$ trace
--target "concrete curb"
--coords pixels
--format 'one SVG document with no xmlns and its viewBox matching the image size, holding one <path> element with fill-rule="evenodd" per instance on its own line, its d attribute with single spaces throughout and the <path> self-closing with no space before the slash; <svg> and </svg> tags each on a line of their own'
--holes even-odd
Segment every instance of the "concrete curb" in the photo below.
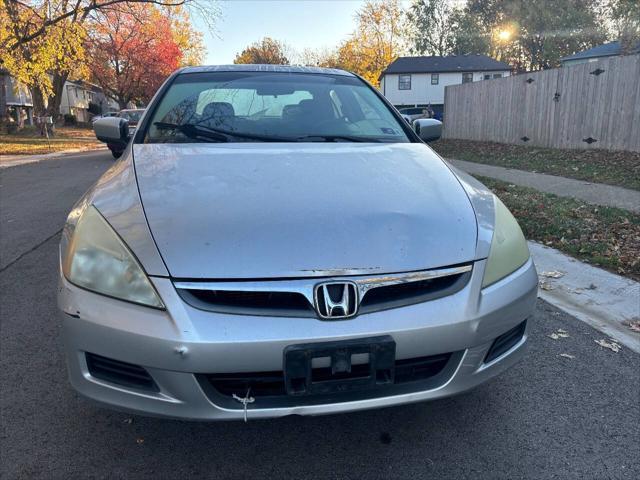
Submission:
<svg viewBox="0 0 640 480">
<path fill-rule="evenodd" d="M 107 149 L 106 145 L 98 145 L 85 148 L 78 148 L 45 154 L 29 155 L 4 155 L 0 156 L 0 169 L 21 165 L 39 162 L 43 160 L 53 159 L 65 156 L 70 154 L 105 150 Z"/>
<path fill-rule="evenodd" d="M 535 242 L 529 242 L 529 247 L 540 278 L 539 297 L 580 320 L 601 331 L 611 338 L 624 345 L 636 353 L 640 353 L 640 334 L 629 329 L 623 322 L 640 320 L 640 283 L 579 261 L 556 250 Z"/>
</svg>

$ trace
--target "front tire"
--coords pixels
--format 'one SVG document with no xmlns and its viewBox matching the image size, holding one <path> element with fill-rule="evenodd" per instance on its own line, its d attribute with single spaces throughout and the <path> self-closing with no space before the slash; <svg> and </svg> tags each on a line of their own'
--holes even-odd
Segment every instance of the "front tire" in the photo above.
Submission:
<svg viewBox="0 0 640 480">
<path fill-rule="evenodd" d="M 114 149 L 110 149 L 113 157 L 115 158 L 113 159 L 117 159 L 121 157 L 123 153 L 123 151 L 119 151 Z"/>
</svg>

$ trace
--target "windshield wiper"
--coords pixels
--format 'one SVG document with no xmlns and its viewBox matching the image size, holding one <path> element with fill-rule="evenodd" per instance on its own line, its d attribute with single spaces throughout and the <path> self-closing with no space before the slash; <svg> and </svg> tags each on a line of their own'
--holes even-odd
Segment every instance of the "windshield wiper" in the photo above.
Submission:
<svg viewBox="0 0 640 480">
<path fill-rule="evenodd" d="M 312 141 L 312 139 L 320 139 L 320 141 L 329 142 L 343 141 L 354 142 L 368 142 L 379 143 L 383 141 L 378 139 L 367 137 L 347 135 L 304 135 L 306 136 L 297 137 L 296 140 L 300 142 L 307 141 Z"/>
<path fill-rule="evenodd" d="M 229 142 L 234 138 L 240 138 L 256 140 L 267 142 L 297 142 L 312 141 L 333 142 L 343 141 L 352 142 L 369 142 L 380 143 L 384 140 L 369 137 L 346 135 L 325 135 L 319 134 L 296 137 L 283 137 L 232 131 L 228 130 L 188 123 L 182 124 L 177 124 L 165 122 L 153 122 L 157 129 L 171 129 L 179 131 L 188 137 L 193 139 L 202 138 L 222 142 Z"/>
<path fill-rule="evenodd" d="M 229 137 L 225 135 L 205 129 L 194 124 L 177 124 L 165 122 L 154 122 L 154 126 L 161 130 L 177 130 L 189 138 L 194 139 L 204 138 L 210 140 L 221 142 L 229 142 Z"/>
<path fill-rule="evenodd" d="M 154 122 L 155 126 L 160 129 L 174 129 L 179 131 L 190 138 L 198 138 L 202 137 L 217 140 L 223 142 L 227 142 L 232 140 L 232 138 L 241 138 L 257 140 L 267 142 L 291 142 L 296 140 L 288 137 L 281 137 L 240 132 L 236 132 L 227 130 L 187 123 L 185 124 L 177 124 L 162 122 Z"/>
</svg>

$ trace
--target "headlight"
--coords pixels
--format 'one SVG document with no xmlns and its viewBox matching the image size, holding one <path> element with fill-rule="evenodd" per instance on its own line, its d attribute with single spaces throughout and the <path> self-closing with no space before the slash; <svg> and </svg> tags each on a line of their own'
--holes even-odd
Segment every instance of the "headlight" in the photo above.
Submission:
<svg viewBox="0 0 640 480">
<path fill-rule="evenodd" d="M 76 285 L 98 293 L 124 300 L 157 308 L 165 307 L 139 263 L 95 207 L 88 206 L 78 221 L 63 262 L 63 273 L 70 282 Z"/>
<path fill-rule="evenodd" d="M 511 213 L 498 197 L 494 195 L 495 213 L 495 226 L 489 255 L 485 269 L 482 287 L 488 286 L 500 280 L 519 268 L 526 263 L 530 256 L 527 244 L 519 225 Z"/>
</svg>

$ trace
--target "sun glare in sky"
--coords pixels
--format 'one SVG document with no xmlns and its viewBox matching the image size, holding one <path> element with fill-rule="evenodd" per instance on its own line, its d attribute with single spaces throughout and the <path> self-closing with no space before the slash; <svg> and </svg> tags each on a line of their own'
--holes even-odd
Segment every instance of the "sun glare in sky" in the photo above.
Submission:
<svg viewBox="0 0 640 480">
<path fill-rule="evenodd" d="M 508 30 L 505 29 L 498 32 L 498 36 L 499 40 L 505 42 L 511 39 L 512 35 L 512 31 Z"/>
</svg>

